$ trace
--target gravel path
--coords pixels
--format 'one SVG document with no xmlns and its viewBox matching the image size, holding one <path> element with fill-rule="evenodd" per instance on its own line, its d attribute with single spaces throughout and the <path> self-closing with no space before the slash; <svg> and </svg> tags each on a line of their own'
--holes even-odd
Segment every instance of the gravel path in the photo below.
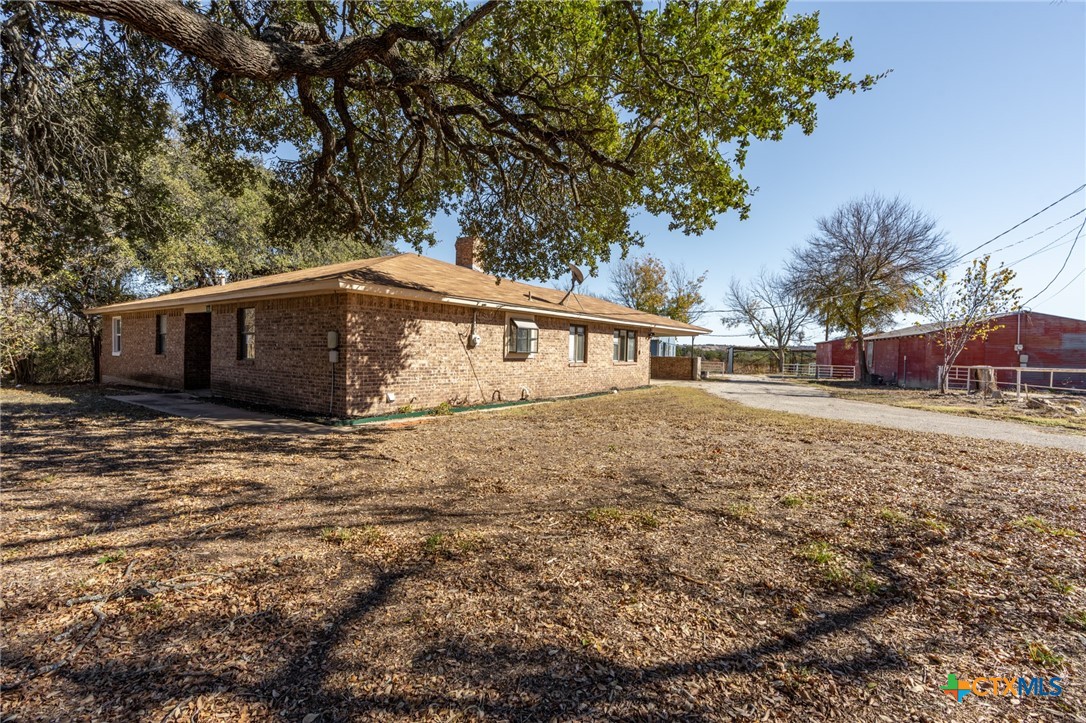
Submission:
<svg viewBox="0 0 1086 723">
<path fill-rule="evenodd" d="M 1086 435 L 1045 429 L 1021 423 L 979 419 L 955 415 L 835 398 L 817 387 L 791 383 L 762 376 L 731 376 L 722 381 L 686 382 L 654 382 L 654 384 L 676 384 L 695 387 L 727 399 L 758 408 L 918 432 L 928 432 L 1057 448 L 1086 454 Z"/>
</svg>

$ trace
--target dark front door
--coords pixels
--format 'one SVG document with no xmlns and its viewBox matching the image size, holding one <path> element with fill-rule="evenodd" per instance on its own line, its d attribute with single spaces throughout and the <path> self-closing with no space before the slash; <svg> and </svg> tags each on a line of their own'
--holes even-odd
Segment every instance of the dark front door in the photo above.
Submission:
<svg viewBox="0 0 1086 723">
<path fill-rule="evenodd" d="M 211 379 L 211 313 L 193 313 L 185 315 L 184 372 L 184 389 L 204 389 L 210 387 Z"/>
</svg>

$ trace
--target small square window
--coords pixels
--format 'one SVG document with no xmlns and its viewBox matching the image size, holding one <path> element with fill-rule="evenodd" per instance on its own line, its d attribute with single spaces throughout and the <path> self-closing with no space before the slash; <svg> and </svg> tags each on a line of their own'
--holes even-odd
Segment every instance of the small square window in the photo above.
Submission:
<svg viewBox="0 0 1086 723">
<path fill-rule="evenodd" d="M 242 308 L 237 310 L 238 342 L 238 359 L 245 360 L 255 358 L 255 338 L 256 334 L 255 319 L 255 308 Z"/>
<path fill-rule="evenodd" d="M 586 327 L 582 325 L 570 325 L 569 350 L 569 361 L 572 363 L 586 363 Z"/>
<path fill-rule="evenodd" d="M 166 349 L 167 315 L 160 314 L 156 316 L 156 330 L 155 351 L 156 355 L 165 355 Z"/>
<path fill-rule="evenodd" d="M 533 321 L 521 319 L 512 319 L 509 326 L 509 354 L 534 354 L 538 352 L 538 337 L 539 331 L 538 327 Z"/>
<path fill-rule="evenodd" d="M 112 317 L 112 331 L 111 335 L 112 339 L 112 355 L 117 356 L 121 355 L 122 349 L 122 317 Z"/>
</svg>

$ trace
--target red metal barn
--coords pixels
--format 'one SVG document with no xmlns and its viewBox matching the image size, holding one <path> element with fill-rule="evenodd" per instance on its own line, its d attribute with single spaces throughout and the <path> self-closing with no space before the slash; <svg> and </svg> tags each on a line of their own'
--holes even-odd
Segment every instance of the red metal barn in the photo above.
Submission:
<svg viewBox="0 0 1086 723">
<path fill-rule="evenodd" d="M 956 366 L 1024 367 L 1033 370 L 1052 368 L 1086 369 L 1086 321 L 1035 312 L 1023 311 L 997 317 L 995 323 L 1000 326 L 985 339 L 970 342 L 954 362 Z M 935 388 L 938 383 L 938 369 L 943 360 L 941 347 L 937 344 L 932 325 L 918 325 L 869 336 L 866 340 L 869 364 L 872 374 L 879 375 L 888 383 L 920 388 Z M 816 343 L 816 360 L 818 364 L 857 365 L 855 342 L 844 339 Z M 1086 383 L 1086 375 L 1055 374 L 1055 385 L 1083 387 Z M 1047 374 L 1027 373 L 1023 382 L 1048 385 Z M 1000 381 L 1011 381 L 1011 373 L 1000 374 Z"/>
</svg>

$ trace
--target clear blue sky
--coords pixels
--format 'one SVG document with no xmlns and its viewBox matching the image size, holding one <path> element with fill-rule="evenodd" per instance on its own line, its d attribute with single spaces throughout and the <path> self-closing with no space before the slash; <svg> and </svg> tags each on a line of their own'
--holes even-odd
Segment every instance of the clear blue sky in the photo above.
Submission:
<svg viewBox="0 0 1086 723">
<path fill-rule="evenodd" d="M 799 2 L 791 5 L 792 12 L 820 11 L 822 34 L 852 37 L 857 56 L 849 67 L 855 76 L 893 68 L 893 73 L 869 92 L 823 102 L 813 136 L 794 129 L 781 142 L 760 144 L 751 150 L 745 174 L 757 191 L 749 219 L 741 222 L 735 213 L 722 216 L 715 230 L 697 238 L 667 231 L 667 220 L 640 216 L 635 225 L 647 238 L 643 251 L 709 274 L 704 294 L 712 308 L 719 308 L 729 279 L 755 274 L 762 265 L 775 269 L 813 231 L 815 219 L 854 197 L 873 191 L 902 197 L 936 217 L 952 242 L 962 251 L 978 246 L 1086 182 L 1086 6 L 1083 2 L 989 3 L 847 3 Z M 1035 294 L 1053 277 L 1067 253 L 1083 216 L 992 256 L 994 261 L 1013 262 L 1070 232 L 1057 246 L 1015 266 L 1025 299 Z M 1058 280 L 1030 306 L 1044 312 L 1086 319 L 1086 273 L 1056 295 L 1086 264 L 1086 232 Z M 988 247 L 994 249 L 1020 240 L 1086 207 L 1086 190 Z M 457 224 L 443 218 L 434 223 L 441 242 L 425 254 L 452 262 Z M 606 294 L 610 286 L 608 269 L 602 266 L 600 276 L 585 283 L 590 292 Z M 699 322 L 722 335 L 737 333 L 720 325 L 719 314 L 709 314 Z M 722 337 L 697 339 L 706 343 L 744 340 Z"/>
</svg>

